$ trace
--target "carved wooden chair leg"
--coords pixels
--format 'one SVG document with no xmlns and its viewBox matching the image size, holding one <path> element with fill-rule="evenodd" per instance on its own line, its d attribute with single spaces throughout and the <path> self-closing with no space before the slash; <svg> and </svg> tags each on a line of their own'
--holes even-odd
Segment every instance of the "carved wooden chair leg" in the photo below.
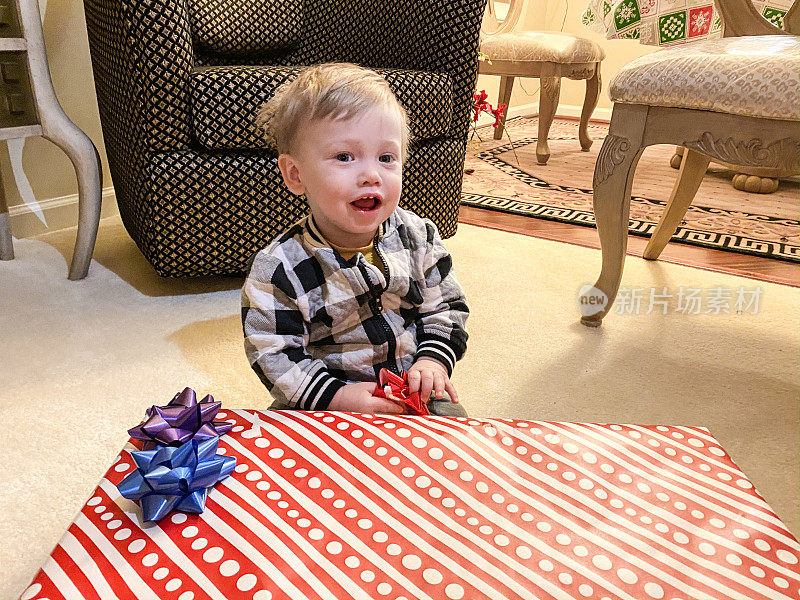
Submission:
<svg viewBox="0 0 800 600">
<path fill-rule="evenodd" d="M 598 232 L 601 241 L 602 259 L 601 273 L 594 285 L 595 290 L 601 291 L 605 302 L 603 309 L 594 314 L 582 314 L 581 321 L 585 325 L 595 327 L 600 325 L 603 317 L 609 312 L 617 294 L 622 276 L 627 247 L 632 182 L 636 165 L 643 150 L 641 149 L 633 155 L 626 155 L 626 159 L 603 184 L 595 185 L 594 196 L 594 209 Z M 609 142 L 609 135 L 603 145 Z"/>
<path fill-rule="evenodd" d="M 600 325 L 603 318 L 611 309 L 620 285 L 627 247 L 631 192 L 636 166 L 643 151 L 642 140 L 647 114 L 647 106 L 617 104 L 614 108 L 609 133 L 604 140 L 595 165 L 593 184 L 594 194 L 593 200 L 595 217 L 602 250 L 602 269 L 593 289 L 583 291 L 579 300 L 581 307 L 581 322 L 586 325 L 596 327 Z M 603 296 L 602 305 L 590 301 L 590 297 Z M 592 312 L 597 305 L 598 311 Z"/>
<path fill-rule="evenodd" d="M 0 174 L 0 260 L 13 260 L 14 256 L 9 214 L 2 179 L 2 174 Z"/>
<path fill-rule="evenodd" d="M 585 97 L 580 120 L 579 131 L 579 139 L 581 147 L 583 151 L 589 151 L 593 141 L 588 134 L 588 122 L 597 104 L 600 92 L 602 87 L 599 61 L 595 66 L 595 72 L 593 76 L 586 81 L 586 88 Z"/>
<path fill-rule="evenodd" d="M 43 122 L 44 136 L 62 149 L 71 160 L 77 176 L 79 196 L 79 211 L 76 241 L 68 276 L 70 280 L 82 279 L 87 275 L 94 248 L 100 217 L 102 194 L 102 176 L 98 151 L 88 137 L 63 114 L 63 120 L 56 116 L 47 125 Z"/>
<path fill-rule="evenodd" d="M 88 149 L 83 143 L 75 157 L 70 156 L 76 171 L 79 187 L 79 215 L 76 240 L 68 277 L 71 281 L 86 278 L 94 250 L 99 224 L 102 202 L 102 172 L 100 168 L 99 152 L 87 136 Z M 88 158 L 93 154 L 94 161 Z"/>
<path fill-rule="evenodd" d="M 546 164 L 550 156 L 548 141 L 549 132 L 559 101 L 561 80 L 559 66 L 550 62 L 544 62 L 541 69 L 540 82 L 540 95 L 538 125 L 538 137 L 536 149 L 537 160 L 539 164 Z"/>
<path fill-rule="evenodd" d="M 645 249 L 643 255 L 645 259 L 656 260 L 675 232 L 692 201 L 702 181 L 711 158 L 692 150 L 684 150 L 680 170 L 664 212 Z"/>
<path fill-rule="evenodd" d="M 506 105 L 506 109 L 502 118 L 498 126 L 494 131 L 493 138 L 496 140 L 501 139 L 505 129 L 505 124 L 512 93 L 515 76 L 501 76 L 498 100 L 498 107 L 501 103 Z"/>
</svg>

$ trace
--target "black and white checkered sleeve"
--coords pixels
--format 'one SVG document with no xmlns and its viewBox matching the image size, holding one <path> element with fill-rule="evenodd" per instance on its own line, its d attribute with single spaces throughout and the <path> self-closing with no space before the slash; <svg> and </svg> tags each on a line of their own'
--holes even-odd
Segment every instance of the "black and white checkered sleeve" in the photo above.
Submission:
<svg viewBox="0 0 800 600">
<path fill-rule="evenodd" d="M 245 352 L 253 369 L 276 400 L 290 407 L 305 410 L 325 410 L 336 393 L 346 383 L 330 374 L 322 361 L 313 358 L 306 351 L 308 336 L 305 317 L 298 303 L 298 293 L 286 268 L 279 258 L 262 251 L 256 258 L 242 289 L 242 318 Z"/>
<path fill-rule="evenodd" d="M 425 283 L 421 290 L 423 298 L 417 317 L 417 348 L 415 359 L 425 356 L 437 359 L 445 365 L 451 375 L 456 362 L 465 354 L 468 335 L 464 327 L 469 313 L 463 291 L 456 278 L 452 268 L 452 259 L 444 245 L 435 226 L 431 221 L 425 220 L 427 243 L 427 252 L 423 264 Z"/>
</svg>

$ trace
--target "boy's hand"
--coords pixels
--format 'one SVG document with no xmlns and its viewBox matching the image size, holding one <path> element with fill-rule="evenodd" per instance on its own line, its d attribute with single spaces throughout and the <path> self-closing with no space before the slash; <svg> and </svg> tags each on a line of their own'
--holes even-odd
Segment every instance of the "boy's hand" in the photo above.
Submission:
<svg viewBox="0 0 800 600">
<path fill-rule="evenodd" d="M 421 401 L 427 402 L 433 390 L 437 399 L 441 399 L 446 390 L 454 404 L 459 402 L 457 394 L 449 378 L 446 367 L 438 360 L 427 357 L 420 357 L 408 371 L 409 393 L 419 392 Z"/>
<path fill-rule="evenodd" d="M 371 413 L 379 413 L 402 414 L 404 411 L 402 407 L 387 399 L 373 396 L 372 392 L 376 389 L 376 383 L 360 382 L 346 385 L 338 390 L 329 404 L 329 410 L 336 411 Z"/>
</svg>

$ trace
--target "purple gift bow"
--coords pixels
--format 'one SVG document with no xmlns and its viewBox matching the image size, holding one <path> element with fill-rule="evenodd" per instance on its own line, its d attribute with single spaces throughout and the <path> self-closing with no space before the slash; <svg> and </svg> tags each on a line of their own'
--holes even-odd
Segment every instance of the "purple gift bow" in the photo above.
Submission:
<svg viewBox="0 0 800 600">
<path fill-rule="evenodd" d="M 207 394 L 198 404 L 195 391 L 187 386 L 183 391 L 175 395 L 166 406 L 151 406 L 146 412 L 145 421 L 128 431 L 132 438 L 143 441 L 143 450 L 150 450 L 160 445 L 179 445 L 192 438 L 200 442 L 229 433 L 234 424 L 230 422 L 213 420 L 221 408 L 221 403 L 214 401 L 213 396 Z"/>
</svg>

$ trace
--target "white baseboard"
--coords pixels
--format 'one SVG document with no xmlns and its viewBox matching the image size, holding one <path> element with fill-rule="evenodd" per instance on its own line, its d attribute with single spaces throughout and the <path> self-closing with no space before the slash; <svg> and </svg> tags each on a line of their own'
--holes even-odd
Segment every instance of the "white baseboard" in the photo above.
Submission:
<svg viewBox="0 0 800 600">
<path fill-rule="evenodd" d="M 512 106 L 508 113 L 508 118 L 520 116 L 534 116 L 538 114 L 538 103 L 530 103 L 524 105 L 516 106 Z M 557 109 L 556 117 L 575 118 L 579 118 L 582 111 L 582 106 L 566 105 L 560 104 Z M 611 116 L 611 108 L 596 108 L 590 120 L 609 123 Z M 483 113 L 478 122 L 478 126 L 483 126 L 493 123 L 493 118 Z"/>
<path fill-rule="evenodd" d="M 557 117 L 563 117 L 580 119 L 582 110 L 582 106 L 566 105 L 559 105 L 556 114 Z M 609 108 L 595 108 L 590 119 L 592 121 L 604 122 L 606 123 L 610 122 L 612 110 Z"/>
<path fill-rule="evenodd" d="M 26 238 L 45 233 L 76 226 L 78 221 L 78 194 L 40 200 L 39 203 L 47 225 L 42 222 L 34 211 L 26 205 L 17 205 L 9 207 L 9 213 L 12 235 L 16 238 Z M 103 189 L 102 196 L 101 218 L 117 215 L 118 211 L 114 188 L 110 186 Z"/>
</svg>

